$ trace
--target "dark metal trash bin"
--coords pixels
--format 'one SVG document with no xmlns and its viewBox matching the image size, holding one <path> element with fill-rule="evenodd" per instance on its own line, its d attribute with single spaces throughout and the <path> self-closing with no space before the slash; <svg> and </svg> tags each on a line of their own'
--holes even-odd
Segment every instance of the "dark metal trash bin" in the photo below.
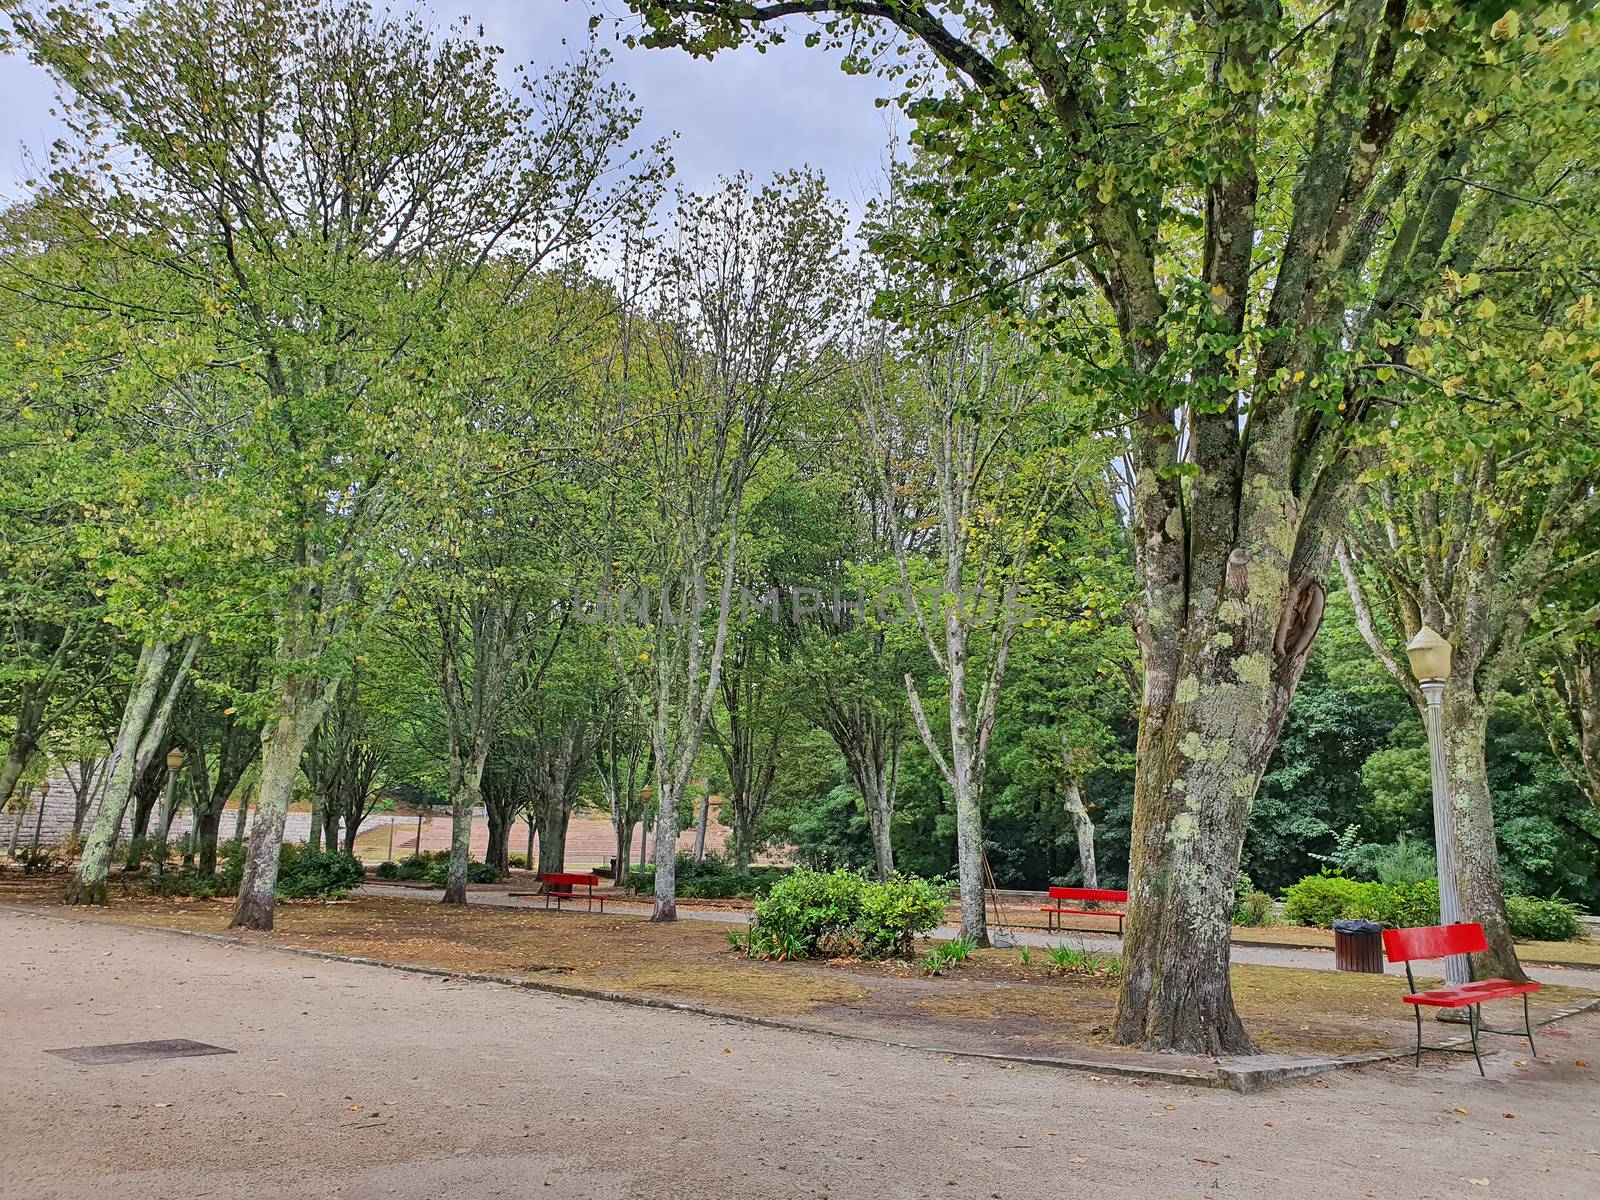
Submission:
<svg viewBox="0 0 1600 1200">
<path fill-rule="evenodd" d="M 1336 971 L 1382 974 L 1384 969 L 1381 935 L 1382 927 L 1378 922 L 1361 919 L 1342 919 L 1334 922 Z"/>
</svg>

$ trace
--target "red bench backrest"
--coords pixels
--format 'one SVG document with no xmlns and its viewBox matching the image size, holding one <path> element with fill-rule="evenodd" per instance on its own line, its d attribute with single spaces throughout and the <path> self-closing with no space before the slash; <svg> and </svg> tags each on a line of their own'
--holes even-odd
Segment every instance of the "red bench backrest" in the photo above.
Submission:
<svg viewBox="0 0 1600 1200">
<path fill-rule="evenodd" d="M 599 876 L 592 874 L 558 873 L 543 873 L 538 876 L 539 881 L 545 883 L 571 885 L 580 884 L 593 886 L 599 884 Z"/>
<path fill-rule="evenodd" d="M 1050 899 L 1064 899 L 1086 901 L 1097 901 L 1126 903 L 1129 894 L 1124 890 L 1092 889 L 1050 886 L 1048 893 Z"/>
<path fill-rule="evenodd" d="M 1417 960 L 1438 959 L 1453 955 L 1476 953 L 1487 949 L 1486 937 L 1480 923 L 1461 923 L 1445 926 L 1423 927 L 1384 930 L 1382 934 L 1386 957 L 1392 962 L 1405 962 Z"/>
</svg>

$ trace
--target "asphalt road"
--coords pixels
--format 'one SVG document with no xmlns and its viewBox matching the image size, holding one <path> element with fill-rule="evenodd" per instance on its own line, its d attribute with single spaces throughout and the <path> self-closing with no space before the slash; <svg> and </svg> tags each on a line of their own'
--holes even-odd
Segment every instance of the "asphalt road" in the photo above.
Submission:
<svg viewBox="0 0 1600 1200">
<path fill-rule="evenodd" d="M 1595 1197 L 1600 1191 L 1600 1020 L 1592 1014 L 1540 1033 L 1547 1057 L 1529 1062 L 1507 1041 L 1480 1082 L 1469 1058 L 1423 1068 L 1389 1064 L 1252 1096 L 962 1060 L 484 984 L 453 981 L 183 938 L 170 933 L 0 912 L 0 1191 L 5 1200 L 240 1197 L 551 1197 L 749 1200 L 768 1197 L 898 1198 L 1323 1197 Z M 46 1053 L 49 1049 L 181 1037 L 235 1050 L 234 1054 L 86 1066 Z"/>
</svg>

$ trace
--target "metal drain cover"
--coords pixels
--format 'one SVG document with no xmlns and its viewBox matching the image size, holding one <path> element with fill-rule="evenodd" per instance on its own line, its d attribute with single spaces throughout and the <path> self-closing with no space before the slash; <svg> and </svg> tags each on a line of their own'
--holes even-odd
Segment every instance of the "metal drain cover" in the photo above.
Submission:
<svg viewBox="0 0 1600 1200">
<path fill-rule="evenodd" d="M 45 1052 L 84 1065 L 104 1065 L 145 1060 L 228 1054 L 234 1054 L 233 1050 L 184 1039 L 163 1040 L 83 1046 L 46 1050 Z"/>
</svg>

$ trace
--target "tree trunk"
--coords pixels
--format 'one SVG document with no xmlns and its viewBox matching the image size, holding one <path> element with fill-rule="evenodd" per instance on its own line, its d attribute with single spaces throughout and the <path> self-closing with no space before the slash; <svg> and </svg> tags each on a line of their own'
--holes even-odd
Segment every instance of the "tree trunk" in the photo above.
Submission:
<svg viewBox="0 0 1600 1200">
<path fill-rule="evenodd" d="M 1491 792 L 1488 784 L 1485 754 L 1489 706 L 1474 694 L 1470 677 L 1452 677 L 1442 702 L 1447 783 L 1454 819 L 1456 864 L 1463 919 L 1482 924 L 1489 947 L 1474 958 L 1474 968 L 1478 978 L 1504 978 L 1524 982 L 1527 977 L 1519 961 L 1509 927 L 1501 880 Z"/>
<path fill-rule="evenodd" d="M 208 805 L 202 808 L 197 815 L 196 825 L 198 840 L 198 869 L 201 876 L 208 877 L 215 875 L 218 852 L 218 839 L 221 816 L 220 808 L 214 808 Z"/>
<path fill-rule="evenodd" d="M 12 739 L 5 760 L 0 766 L 0 808 L 4 808 L 11 798 L 22 775 L 34 751 L 34 745 L 19 731 Z"/>
<path fill-rule="evenodd" d="M 252 797 L 247 793 L 241 797 L 237 810 L 233 837 L 234 841 L 243 841 L 245 837 L 248 814 Z"/>
<path fill-rule="evenodd" d="M 1099 887 L 1094 843 L 1095 831 L 1093 823 L 1083 802 L 1080 788 L 1077 782 L 1069 779 L 1064 783 L 1065 807 L 1074 822 L 1083 887 L 1094 890 Z"/>
<path fill-rule="evenodd" d="M 76 874 L 66 896 L 70 904 L 106 903 L 106 879 L 113 846 L 133 791 L 137 753 L 140 740 L 149 721 L 171 651 L 169 643 L 154 643 L 143 648 L 108 766 L 106 790 Z"/>
<path fill-rule="evenodd" d="M 898 767 L 899 739 L 898 727 L 889 737 L 880 737 L 869 731 L 856 738 L 839 722 L 829 721 L 830 728 L 845 760 L 852 781 L 863 800 L 873 841 L 876 876 L 882 882 L 894 877 L 894 864 L 891 827 Z"/>
<path fill-rule="evenodd" d="M 321 817 L 321 842 L 330 852 L 338 849 L 339 842 L 340 816 L 336 808 L 325 804 Z"/>
<path fill-rule="evenodd" d="M 346 813 L 342 844 L 343 852 L 351 856 L 355 855 L 356 842 L 361 830 L 362 815 L 358 812 Z"/>
<path fill-rule="evenodd" d="M 164 872 L 171 823 L 178 803 L 178 775 L 169 768 L 163 794 L 154 850 L 152 856 L 154 874 L 159 875 Z"/>
<path fill-rule="evenodd" d="M 677 820 L 681 795 L 671 793 L 664 782 L 658 782 L 657 794 L 658 798 L 654 835 L 654 902 L 651 920 L 655 922 L 676 921 L 676 844 L 678 835 Z"/>
<path fill-rule="evenodd" d="M 625 819 L 614 821 L 615 846 L 616 845 L 614 885 L 620 888 L 624 884 L 630 868 L 632 833 L 632 822 Z"/>
<path fill-rule="evenodd" d="M 553 798 L 546 796 L 537 800 L 538 840 L 538 852 L 537 871 L 541 873 L 560 873 L 564 871 L 566 839 L 571 815 L 563 797 L 559 796 Z"/>
<path fill-rule="evenodd" d="M 249 851 L 231 927 L 266 931 L 273 927 L 276 881 L 287 811 L 306 745 L 327 706 L 327 694 L 319 681 L 293 680 L 285 685 L 280 716 L 265 728 L 255 818 L 250 837 Z"/>
<path fill-rule="evenodd" d="M 531 806 L 523 813 L 527 826 L 526 862 L 528 869 L 533 870 L 535 862 L 535 820 Z"/>
<path fill-rule="evenodd" d="M 326 798 L 322 793 L 321 788 L 316 788 L 313 792 L 307 841 L 307 850 L 317 852 L 321 850 L 324 834 L 324 823 L 327 810 Z"/>
<path fill-rule="evenodd" d="M 442 903 L 449 905 L 465 905 L 467 900 L 471 829 L 478 795 L 478 788 L 467 764 L 459 764 L 452 770 L 451 805 L 451 839 L 450 868 Z"/>
<path fill-rule="evenodd" d="M 708 789 L 702 796 L 700 801 L 693 853 L 696 862 L 703 862 L 705 855 L 711 797 Z"/>
</svg>

